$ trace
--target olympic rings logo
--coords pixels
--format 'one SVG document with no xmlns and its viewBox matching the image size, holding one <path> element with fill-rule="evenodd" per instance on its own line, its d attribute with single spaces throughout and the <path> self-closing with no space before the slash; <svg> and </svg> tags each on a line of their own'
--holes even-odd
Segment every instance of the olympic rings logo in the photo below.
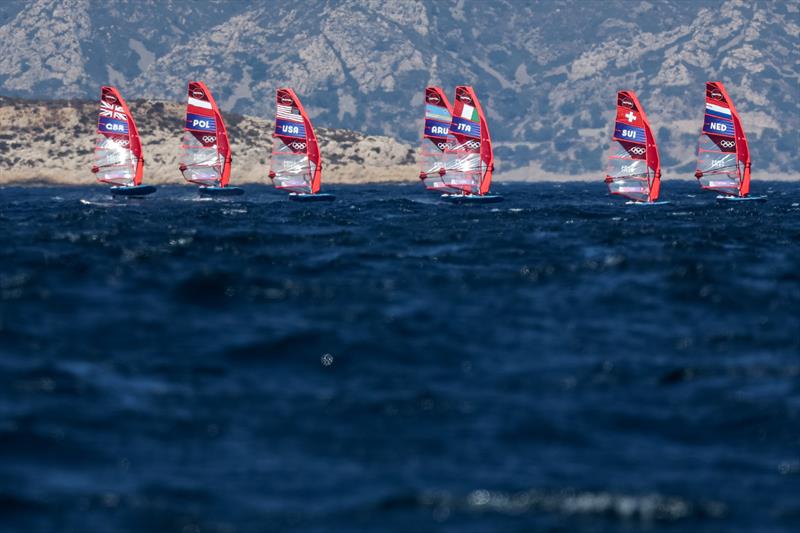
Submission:
<svg viewBox="0 0 800 533">
<path fill-rule="evenodd" d="M 289 146 L 294 149 L 297 150 L 305 150 L 306 148 L 306 143 L 296 142 L 292 142 Z"/>
<path fill-rule="evenodd" d="M 642 147 L 636 146 L 637 147 L 632 147 L 630 150 L 631 153 L 638 155 L 642 155 L 644 154 L 646 150 Z"/>
<path fill-rule="evenodd" d="M 214 136 L 203 136 L 202 138 L 202 142 L 205 144 L 211 143 L 216 141 L 216 137 Z"/>
<path fill-rule="evenodd" d="M 721 146 L 725 148 L 731 148 L 735 146 L 735 142 L 734 141 L 726 140 L 722 140 L 720 143 Z"/>
</svg>

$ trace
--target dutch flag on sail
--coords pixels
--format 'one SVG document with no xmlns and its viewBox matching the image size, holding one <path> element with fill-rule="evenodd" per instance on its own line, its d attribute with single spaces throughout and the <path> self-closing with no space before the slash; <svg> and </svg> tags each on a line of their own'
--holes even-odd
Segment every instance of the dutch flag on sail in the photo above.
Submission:
<svg viewBox="0 0 800 533">
<path fill-rule="evenodd" d="M 730 120 L 732 115 L 730 109 L 721 106 L 706 102 L 706 114 L 717 117 Z"/>
</svg>

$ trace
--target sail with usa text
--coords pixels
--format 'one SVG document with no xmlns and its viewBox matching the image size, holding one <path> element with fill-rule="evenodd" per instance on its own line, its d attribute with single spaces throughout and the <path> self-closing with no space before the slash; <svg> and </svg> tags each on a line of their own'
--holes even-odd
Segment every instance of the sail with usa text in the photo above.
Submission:
<svg viewBox="0 0 800 533">
<path fill-rule="evenodd" d="M 329 201 L 334 199 L 333 195 L 320 192 L 322 181 L 322 161 L 318 141 L 312 124 L 297 94 L 290 88 L 281 88 L 276 91 L 276 104 L 275 125 L 269 175 L 276 189 L 289 191 L 289 198 L 296 201 Z"/>
</svg>

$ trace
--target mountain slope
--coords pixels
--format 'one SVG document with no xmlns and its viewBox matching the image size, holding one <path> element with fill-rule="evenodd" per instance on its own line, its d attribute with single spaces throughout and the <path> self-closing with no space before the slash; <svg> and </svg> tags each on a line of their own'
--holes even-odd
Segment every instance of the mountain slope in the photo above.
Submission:
<svg viewBox="0 0 800 533">
<path fill-rule="evenodd" d="M 602 173 L 616 89 L 636 90 L 651 119 L 664 155 L 665 175 L 690 176 L 696 139 L 702 117 L 703 81 L 724 80 L 740 111 L 752 142 L 754 169 L 769 172 L 800 172 L 800 125 L 799 70 L 800 8 L 797 2 L 745 2 L 740 0 L 637 2 L 616 1 L 581 5 L 566 1 L 517 2 L 512 0 L 443 2 L 407 0 L 331 1 L 238 3 L 147 0 L 131 3 L 109 3 L 98 0 L 25 0 L 0 6 L 0 93 L 16 96 L 43 98 L 94 98 L 101 83 L 116 83 L 127 95 L 180 101 L 188 79 L 202 79 L 209 84 L 224 109 L 255 116 L 271 117 L 274 88 L 289 84 L 298 91 L 316 124 L 390 136 L 414 144 L 419 135 L 423 87 L 432 83 L 449 88 L 462 83 L 474 85 L 486 108 L 497 147 L 498 171 L 529 165 L 558 174 Z"/>
<path fill-rule="evenodd" d="M 93 161 L 97 103 L 85 101 L 31 101 L 0 97 L 0 122 L 4 126 L 0 138 L 0 183 L 31 181 L 83 184 L 92 183 L 94 178 L 90 172 Z M 325 183 L 357 183 L 367 181 L 418 181 L 412 147 L 385 137 L 364 135 L 344 130 L 319 129 L 317 132 L 323 157 Z M 176 103 L 137 100 L 128 102 L 141 133 L 145 160 L 145 182 L 150 183 L 183 183 L 177 161 L 182 131 L 184 106 Z M 271 135 L 274 125 L 273 121 L 230 113 L 226 117 L 233 156 L 232 183 L 260 182 L 269 183 L 267 175 L 272 143 Z"/>
</svg>

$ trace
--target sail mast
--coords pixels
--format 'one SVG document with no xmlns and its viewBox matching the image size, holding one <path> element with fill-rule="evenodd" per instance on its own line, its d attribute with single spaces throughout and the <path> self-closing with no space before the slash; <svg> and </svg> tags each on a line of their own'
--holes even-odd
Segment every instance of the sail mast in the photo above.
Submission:
<svg viewBox="0 0 800 533">
<path fill-rule="evenodd" d="M 661 175 L 660 160 L 657 143 L 648 119 L 644 110 L 635 95 L 633 95 L 642 117 L 645 131 L 647 144 L 646 149 L 647 165 L 649 170 L 648 175 L 648 184 L 649 188 L 648 201 L 653 202 L 657 200 L 659 195 Z"/>
<path fill-rule="evenodd" d="M 225 188 L 228 184 L 230 179 L 232 158 L 227 130 L 221 113 L 217 104 L 212 94 L 207 88 L 203 82 L 198 82 L 204 89 L 212 106 L 216 124 L 217 148 L 222 160 L 222 174 L 220 178 L 220 186 Z"/>
</svg>

